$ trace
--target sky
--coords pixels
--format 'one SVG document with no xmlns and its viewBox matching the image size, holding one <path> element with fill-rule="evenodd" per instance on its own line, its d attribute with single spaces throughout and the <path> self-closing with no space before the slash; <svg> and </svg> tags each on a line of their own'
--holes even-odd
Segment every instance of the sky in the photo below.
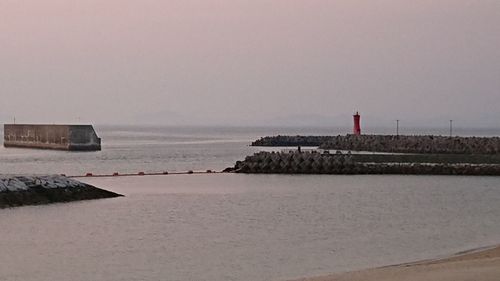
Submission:
<svg viewBox="0 0 500 281">
<path fill-rule="evenodd" d="M 371 126 L 391 126 L 395 119 L 416 126 L 446 126 L 451 118 L 459 126 L 500 127 L 500 1 L 493 0 L 228 0 L 0 0 L 0 121 L 24 123 L 61 123 L 254 126 L 262 125 L 351 126 L 353 112 L 359 111 L 364 124 Z"/>
</svg>

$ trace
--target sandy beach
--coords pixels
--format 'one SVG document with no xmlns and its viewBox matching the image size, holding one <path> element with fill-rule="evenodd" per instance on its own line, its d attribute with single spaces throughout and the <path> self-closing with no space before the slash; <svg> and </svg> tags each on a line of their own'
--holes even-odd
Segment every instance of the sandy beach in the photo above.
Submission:
<svg viewBox="0 0 500 281">
<path fill-rule="evenodd" d="M 376 281 L 380 280 L 389 281 L 430 281 L 434 280 L 439 281 L 496 281 L 500 280 L 500 246 L 497 247 L 460 253 L 445 259 L 431 260 L 364 270 L 345 273 L 333 274 L 328 276 L 299 279 L 295 281 Z"/>
</svg>

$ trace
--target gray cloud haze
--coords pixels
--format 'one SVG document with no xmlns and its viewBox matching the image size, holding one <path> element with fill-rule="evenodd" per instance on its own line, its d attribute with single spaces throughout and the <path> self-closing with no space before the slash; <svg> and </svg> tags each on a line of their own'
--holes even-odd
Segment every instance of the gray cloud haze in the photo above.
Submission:
<svg viewBox="0 0 500 281">
<path fill-rule="evenodd" d="M 304 0 L 218 0 L 141 0 L 74 1 L 70 0 L 0 0 L 0 94 L 2 107 L 0 118 L 9 123 L 14 115 L 19 122 L 78 122 L 134 124 L 260 125 L 285 124 L 351 125 L 349 117 L 356 109 L 362 113 L 365 124 L 378 125 L 390 124 L 395 118 L 419 126 L 438 126 L 450 119 L 466 126 L 500 126 L 500 1 L 494 0 L 340 0 L 336 1 Z"/>
</svg>

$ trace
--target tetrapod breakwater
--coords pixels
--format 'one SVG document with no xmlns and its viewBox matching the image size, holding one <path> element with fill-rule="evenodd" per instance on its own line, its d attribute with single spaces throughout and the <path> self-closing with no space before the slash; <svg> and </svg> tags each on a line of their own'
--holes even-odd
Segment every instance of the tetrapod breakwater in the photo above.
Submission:
<svg viewBox="0 0 500 281">
<path fill-rule="evenodd" d="M 402 162 L 367 162 L 364 155 L 346 154 L 338 153 L 332 154 L 328 153 L 306 152 L 300 152 L 296 151 L 287 153 L 275 152 L 258 152 L 251 156 L 247 156 L 244 161 L 238 161 L 234 167 L 226 169 L 226 172 L 247 173 L 300 174 L 395 174 L 450 175 L 489 175 L 500 176 L 500 164 L 475 164 L 462 162 L 434 163 Z"/>
</svg>

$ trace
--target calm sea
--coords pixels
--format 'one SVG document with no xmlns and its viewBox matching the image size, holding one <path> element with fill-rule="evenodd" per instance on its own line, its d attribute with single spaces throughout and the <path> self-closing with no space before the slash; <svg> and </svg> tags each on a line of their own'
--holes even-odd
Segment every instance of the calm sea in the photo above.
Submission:
<svg viewBox="0 0 500 281">
<path fill-rule="evenodd" d="M 442 256 L 468 249 L 500 243 L 500 177 L 416 176 L 258 175 L 204 174 L 111 178 L 84 178 L 88 183 L 126 195 L 122 198 L 6 209 L 0 210 L 0 280 L 238 280 L 245 281 L 286 280 L 301 277 L 392 264 Z M 248 129 L 224 128 L 97 127 L 104 144 L 102 152 L 80 153 L 0 148 L 0 172 L 5 173 L 63 173 L 70 174 L 151 171 L 220 170 L 258 150 L 247 145 L 257 137 L 274 134 L 340 134 L 346 131 L 321 128 L 254 128 Z M 493 135 L 499 132 L 490 131 L 464 131 L 463 134 Z"/>
<path fill-rule="evenodd" d="M 88 172 L 96 174 L 119 172 L 124 173 L 174 171 L 199 170 L 204 171 L 208 169 L 220 170 L 233 165 L 238 160 L 242 160 L 245 156 L 260 150 L 249 146 L 252 141 L 262 136 L 280 134 L 331 134 L 343 130 L 324 128 L 234 128 L 212 127 L 155 127 L 97 126 L 96 131 L 102 139 L 102 151 L 96 152 L 73 152 L 8 148 L 0 147 L 0 173 L 49 173 L 73 175 L 83 175 Z"/>
<path fill-rule="evenodd" d="M 69 152 L 59 151 L 6 148 L 0 145 L 0 173 L 48 173 L 74 175 L 83 175 L 88 172 L 98 174 L 118 172 L 123 173 L 174 171 L 201 170 L 220 170 L 233 165 L 238 160 L 242 160 L 246 156 L 262 149 L 248 146 L 251 142 L 263 136 L 272 135 L 330 135 L 345 134 L 350 132 L 351 128 L 246 128 L 204 127 L 144 127 L 122 126 L 97 126 L 96 131 L 102 139 L 103 150 L 99 152 Z M 500 129 L 487 129 L 477 130 L 456 128 L 455 133 L 462 135 L 472 135 L 483 136 L 500 135 Z M 404 132 L 410 134 L 447 134 L 446 128 L 442 129 L 408 129 Z M 374 128 L 371 133 L 392 133 L 392 128 Z M 0 138 L 3 139 L 3 132 L 0 132 Z"/>
</svg>

